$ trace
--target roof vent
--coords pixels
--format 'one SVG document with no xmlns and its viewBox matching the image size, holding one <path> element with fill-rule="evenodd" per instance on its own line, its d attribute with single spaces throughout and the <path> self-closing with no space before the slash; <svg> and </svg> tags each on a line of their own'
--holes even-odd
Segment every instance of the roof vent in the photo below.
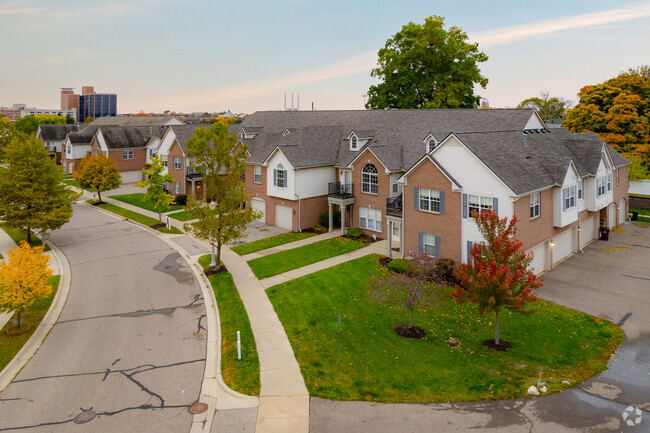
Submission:
<svg viewBox="0 0 650 433">
<path fill-rule="evenodd" d="M 529 160 L 532 158 L 530 155 L 525 156 L 526 159 Z"/>
</svg>

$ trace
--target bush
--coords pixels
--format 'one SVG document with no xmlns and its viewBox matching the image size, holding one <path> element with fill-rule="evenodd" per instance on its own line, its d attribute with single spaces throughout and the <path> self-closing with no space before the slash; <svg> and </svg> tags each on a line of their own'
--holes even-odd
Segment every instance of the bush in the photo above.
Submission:
<svg viewBox="0 0 650 433">
<path fill-rule="evenodd" d="M 388 269 L 401 274 L 410 272 L 414 265 L 413 261 L 400 258 L 396 258 L 391 261 L 387 266 Z"/>
<path fill-rule="evenodd" d="M 185 206 L 187 203 L 187 195 L 183 194 L 182 194 L 175 196 L 174 202 L 178 205 L 180 205 Z"/>
<path fill-rule="evenodd" d="M 329 227 L 329 212 L 324 212 L 319 215 L 319 224 L 325 227 Z M 341 215 L 340 211 L 334 211 L 333 216 L 333 225 L 336 227 L 340 227 L 341 221 Z"/>
<path fill-rule="evenodd" d="M 353 238 L 357 239 L 361 237 L 363 235 L 363 231 L 359 228 L 354 227 L 347 230 L 347 236 Z"/>
<path fill-rule="evenodd" d="M 436 261 L 436 270 L 441 279 L 445 281 L 449 285 L 455 285 L 459 282 L 456 277 L 456 265 L 454 259 L 442 258 Z"/>
</svg>

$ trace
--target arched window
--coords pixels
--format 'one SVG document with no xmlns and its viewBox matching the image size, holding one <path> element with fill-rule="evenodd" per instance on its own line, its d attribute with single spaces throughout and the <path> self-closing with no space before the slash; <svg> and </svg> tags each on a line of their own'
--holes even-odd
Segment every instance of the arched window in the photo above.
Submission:
<svg viewBox="0 0 650 433">
<path fill-rule="evenodd" d="M 351 138 L 351 148 L 352 150 L 356 150 L 358 145 L 358 140 L 356 136 L 354 134 Z"/>
<path fill-rule="evenodd" d="M 378 192 L 378 174 L 376 167 L 372 164 L 366 164 L 362 170 L 362 192 L 366 193 L 377 194 Z"/>
<path fill-rule="evenodd" d="M 428 142 L 427 153 L 431 152 L 435 147 L 436 145 L 435 139 L 430 139 Z"/>
<path fill-rule="evenodd" d="M 274 185 L 281 188 L 286 188 L 287 185 L 286 172 L 281 164 L 278 164 L 277 168 L 274 171 Z"/>
</svg>

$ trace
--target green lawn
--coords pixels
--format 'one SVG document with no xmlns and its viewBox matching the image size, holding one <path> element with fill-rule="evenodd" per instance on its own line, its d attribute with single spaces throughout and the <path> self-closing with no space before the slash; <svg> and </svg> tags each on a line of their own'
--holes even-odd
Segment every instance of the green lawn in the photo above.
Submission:
<svg viewBox="0 0 650 433">
<path fill-rule="evenodd" d="M 290 232 L 277 235 L 267 238 L 236 246 L 230 249 L 240 255 L 245 255 L 262 250 L 308 238 L 317 235 L 313 233 L 297 232 L 299 233 Z"/>
<path fill-rule="evenodd" d="M 15 228 L 11 228 L 4 224 L 0 224 L 0 228 L 8 234 L 14 241 L 17 244 L 24 240 L 25 242 L 27 239 L 27 234 L 20 230 Z M 30 244 L 32 247 L 42 245 L 42 240 L 33 233 L 32 232 Z M 44 251 L 49 251 L 50 249 L 49 245 L 45 245 Z"/>
<path fill-rule="evenodd" d="M 650 209 L 649 209 L 630 207 L 629 210 L 630 214 L 630 218 L 633 211 L 637 211 L 639 213 L 638 220 L 638 221 L 643 222 L 650 222 Z"/>
<path fill-rule="evenodd" d="M 262 257 L 249 261 L 248 264 L 259 279 L 270 277 L 279 274 L 317 262 L 352 251 L 365 247 L 368 245 L 360 241 L 344 237 L 337 237 L 328 239 L 293 249 Z"/>
<path fill-rule="evenodd" d="M 260 389 L 260 383 L 259 362 L 254 338 L 247 314 L 238 292 L 229 273 L 217 273 L 209 277 L 215 296 L 219 313 L 221 332 L 221 370 L 224 381 L 231 389 L 247 395 L 259 395 Z M 240 330 L 242 359 L 238 361 L 237 356 L 236 334 Z M 204 268 L 208 267 L 212 257 L 208 254 L 199 258 L 199 264 Z"/>
<path fill-rule="evenodd" d="M 120 201 L 154 212 L 158 212 L 158 210 L 154 208 L 154 203 L 145 199 L 145 193 L 137 193 L 133 194 L 114 195 L 109 198 Z M 164 213 L 179 210 L 184 207 L 180 205 L 173 205 L 171 206 L 163 206 L 161 210 L 163 214 Z"/>
<path fill-rule="evenodd" d="M 180 211 L 182 212 L 178 212 L 170 214 L 168 216 L 179 221 L 188 221 L 194 218 L 189 215 L 186 211 Z"/>
<path fill-rule="evenodd" d="M 75 181 L 74 178 L 64 178 L 62 182 L 71 186 L 77 187 L 78 188 L 83 189 L 80 185 L 80 184 Z M 86 189 L 86 191 L 91 192 L 95 192 L 97 191 L 95 187 Z"/>
<path fill-rule="evenodd" d="M 408 313 L 374 303 L 368 299 L 366 280 L 370 275 L 387 271 L 377 263 L 379 255 L 371 255 L 267 289 L 267 293 L 287 333 L 311 396 L 336 400 L 365 400 L 381 402 L 437 402 L 506 399 L 527 397 L 526 388 L 537 383 L 540 366 L 544 372 L 542 378 L 552 393 L 568 387 L 560 382 L 567 379 L 573 386 L 606 369 L 607 360 L 623 339 L 622 330 L 609 322 L 540 300 L 527 307 L 528 315 L 505 312 L 500 315 L 501 338 L 513 344 L 509 352 L 496 352 L 482 347 L 483 340 L 494 338 L 494 314 L 479 316 L 471 303 L 458 307 L 450 298 L 443 302 L 440 308 L 416 313 L 415 324 L 425 329 L 428 334 L 424 340 L 413 340 L 400 337 L 392 330 L 395 326 L 408 323 Z M 337 378 L 337 316 L 340 310 L 342 319 L 341 336 L 341 382 Z M 444 342 L 451 337 L 461 342 L 457 348 L 448 347 Z"/>
<path fill-rule="evenodd" d="M 53 289 L 52 293 L 46 298 L 39 299 L 29 308 L 22 313 L 21 321 L 22 326 L 28 326 L 32 329 L 28 333 L 18 336 L 8 336 L 4 333 L 7 329 L 16 327 L 9 321 L 0 331 L 0 372 L 10 362 L 28 340 L 37 328 L 47 312 L 58 289 L 60 276 L 56 275 L 51 277 L 49 281 Z"/>
<path fill-rule="evenodd" d="M 159 223 L 157 219 L 151 218 L 109 203 L 103 203 L 96 206 L 114 213 L 147 226 L 151 226 Z M 165 233 L 178 234 L 183 234 L 178 228 L 172 226 L 171 230 L 168 230 L 164 227 L 158 229 L 158 231 Z M 88 200 L 85 202 L 92 204 L 96 202 L 95 200 Z"/>
</svg>

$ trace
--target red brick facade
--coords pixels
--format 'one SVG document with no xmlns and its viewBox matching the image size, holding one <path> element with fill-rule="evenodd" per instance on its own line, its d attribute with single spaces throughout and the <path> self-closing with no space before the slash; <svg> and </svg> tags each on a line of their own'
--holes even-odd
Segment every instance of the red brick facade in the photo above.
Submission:
<svg viewBox="0 0 650 433">
<path fill-rule="evenodd" d="M 176 183 L 168 185 L 168 192 L 173 195 L 185 194 L 188 189 L 185 180 L 185 156 L 180 146 L 177 141 L 174 141 L 167 157 L 167 171 L 174 179 Z M 175 157 L 180 158 L 180 169 L 174 168 L 173 162 Z M 175 192 L 175 186 L 180 184 L 180 189 L 178 193 Z"/>
<path fill-rule="evenodd" d="M 370 236 L 374 235 L 378 238 L 382 239 L 386 239 L 387 235 L 386 210 L 386 199 L 390 197 L 390 175 L 386 174 L 386 170 L 383 164 L 377 159 L 373 153 L 367 151 L 352 165 L 352 182 L 354 185 L 354 195 L 355 201 L 353 205 L 348 207 L 348 210 L 353 207 L 350 224 L 351 227 L 359 227 L 359 208 L 363 207 L 380 210 L 382 216 L 381 223 L 381 231 L 363 229 L 364 233 Z M 378 194 L 367 193 L 362 191 L 362 174 L 363 168 L 368 164 L 374 165 L 377 171 L 378 183 Z"/>
</svg>

